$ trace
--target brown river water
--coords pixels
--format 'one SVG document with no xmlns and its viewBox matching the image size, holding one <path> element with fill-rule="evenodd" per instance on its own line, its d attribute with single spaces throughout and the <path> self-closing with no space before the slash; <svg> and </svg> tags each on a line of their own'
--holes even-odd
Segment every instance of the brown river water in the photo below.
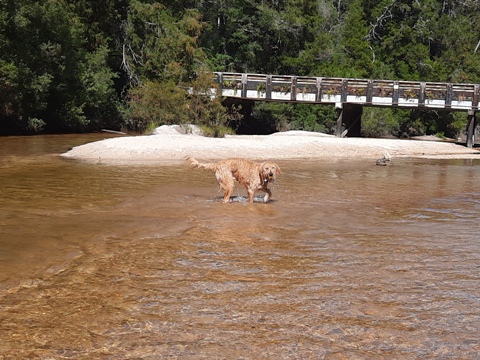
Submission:
<svg viewBox="0 0 480 360">
<path fill-rule="evenodd" d="M 247 204 L 245 190 L 237 186 L 233 203 L 223 204 L 212 174 L 182 166 L 110 166 L 63 159 L 57 155 L 76 145 L 102 138 L 106 135 L 74 136 L 0 137 L 0 359 L 474 359 L 480 358 L 480 192 L 478 188 L 480 162 L 469 160 L 439 160 L 395 159 L 386 167 L 375 166 L 373 161 L 280 161 L 283 173 L 272 187 L 272 202 Z"/>
</svg>

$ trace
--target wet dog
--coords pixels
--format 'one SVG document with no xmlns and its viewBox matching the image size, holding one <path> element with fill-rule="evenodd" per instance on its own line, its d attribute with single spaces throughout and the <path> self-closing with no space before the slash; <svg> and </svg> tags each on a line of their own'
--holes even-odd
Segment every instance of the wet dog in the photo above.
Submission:
<svg viewBox="0 0 480 360">
<path fill-rule="evenodd" d="M 271 182 L 275 181 L 276 176 L 282 172 L 276 163 L 270 162 L 256 163 L 247 159 L 237 158 L 228 159 L 213 163 L 201 163 L 191 157 L 187 157 L 186 160 L 192 167 L 200 168 L 214 172 L 220 188 L 224 190 L 223 204 L 229 202 L 234 186 L 235 180 L 244 185 L 248 193 L 248 201 L 252 204 L 254 197 L 254 192 L 260 190 L 266 193 L 264 197 L 264 202 L 268 202 L 272 194 L 267 186 Z"/>
</svg>

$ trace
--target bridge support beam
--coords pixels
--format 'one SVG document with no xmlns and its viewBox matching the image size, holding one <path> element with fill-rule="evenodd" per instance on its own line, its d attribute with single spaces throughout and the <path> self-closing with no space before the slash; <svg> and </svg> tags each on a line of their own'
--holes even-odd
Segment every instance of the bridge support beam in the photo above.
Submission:
<svg viewBox="0 0 480 360">
<path fill-rule="evenodd" d="M 471 110 L 468 111 L 467 120 L 467 133 L 466 146 L 470 148 L 474 147 L 475 141 L 475 130 L 477 123 L 475 116 L 475 111 Z"/>
<path fill-rule="evenodd" d="M 336 104 L 336 108 L 338 116 L 337 120 L 336 135 L 338 137 L 343 137 L 347 136 L 352 137 L 361 137 L 361 118 L 363 111 L 363 106 L 356 104 L 340 103 Z"/>
</svg>

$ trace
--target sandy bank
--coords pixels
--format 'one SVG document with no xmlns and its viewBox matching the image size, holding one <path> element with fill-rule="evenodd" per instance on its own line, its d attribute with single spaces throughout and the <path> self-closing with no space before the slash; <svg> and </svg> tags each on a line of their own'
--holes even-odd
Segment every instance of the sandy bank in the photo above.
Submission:
<svg viewBox="0 0 480 360">
<path fill-rule="evenodd" d="M 167 164 L 183 162 L 186 155 L 190 155 L 200 159 L 216 160 L 231 157 L 242 157 L 254 159 L 297 159 L 304 158 L 308 159 L 349 158 L 381 158 L 386 151 L 393 157 L 453 158 L 480 158 L 480 152 L 476 149 L 470 149 L 462 145 L 441 141 L 358 138 L 339 138 L 324 134 L 301 131 L 293 131 L 277 133 L 270 135 L 235 135 L 222 138 L 210 138 L 201 136 L 195 132 L 191 134 L 184 134 L 179 126 L 162 126 L 156 130 L 155 135 L 117 137 L 90 143 L 73 148 L 62 156 L 67 158 L 104 163 L 119 164 L 139 164 L 152 163 Z"/>
</svg>

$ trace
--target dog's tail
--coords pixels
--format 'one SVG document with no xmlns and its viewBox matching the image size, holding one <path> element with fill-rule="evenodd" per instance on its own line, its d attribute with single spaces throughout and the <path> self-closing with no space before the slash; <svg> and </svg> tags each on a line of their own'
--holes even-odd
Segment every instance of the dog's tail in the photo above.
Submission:
<svg viewBox="0 0 480 360">
<path fill-rule="evenodd" d="M 217 168 L 215 163 L 201 163 L 197 161 L 197 160 L 190 156 L 188 156 L 187 155 L 186 160 L 192 167 L 213 171 L 216 171 Z"/>
</svg>

